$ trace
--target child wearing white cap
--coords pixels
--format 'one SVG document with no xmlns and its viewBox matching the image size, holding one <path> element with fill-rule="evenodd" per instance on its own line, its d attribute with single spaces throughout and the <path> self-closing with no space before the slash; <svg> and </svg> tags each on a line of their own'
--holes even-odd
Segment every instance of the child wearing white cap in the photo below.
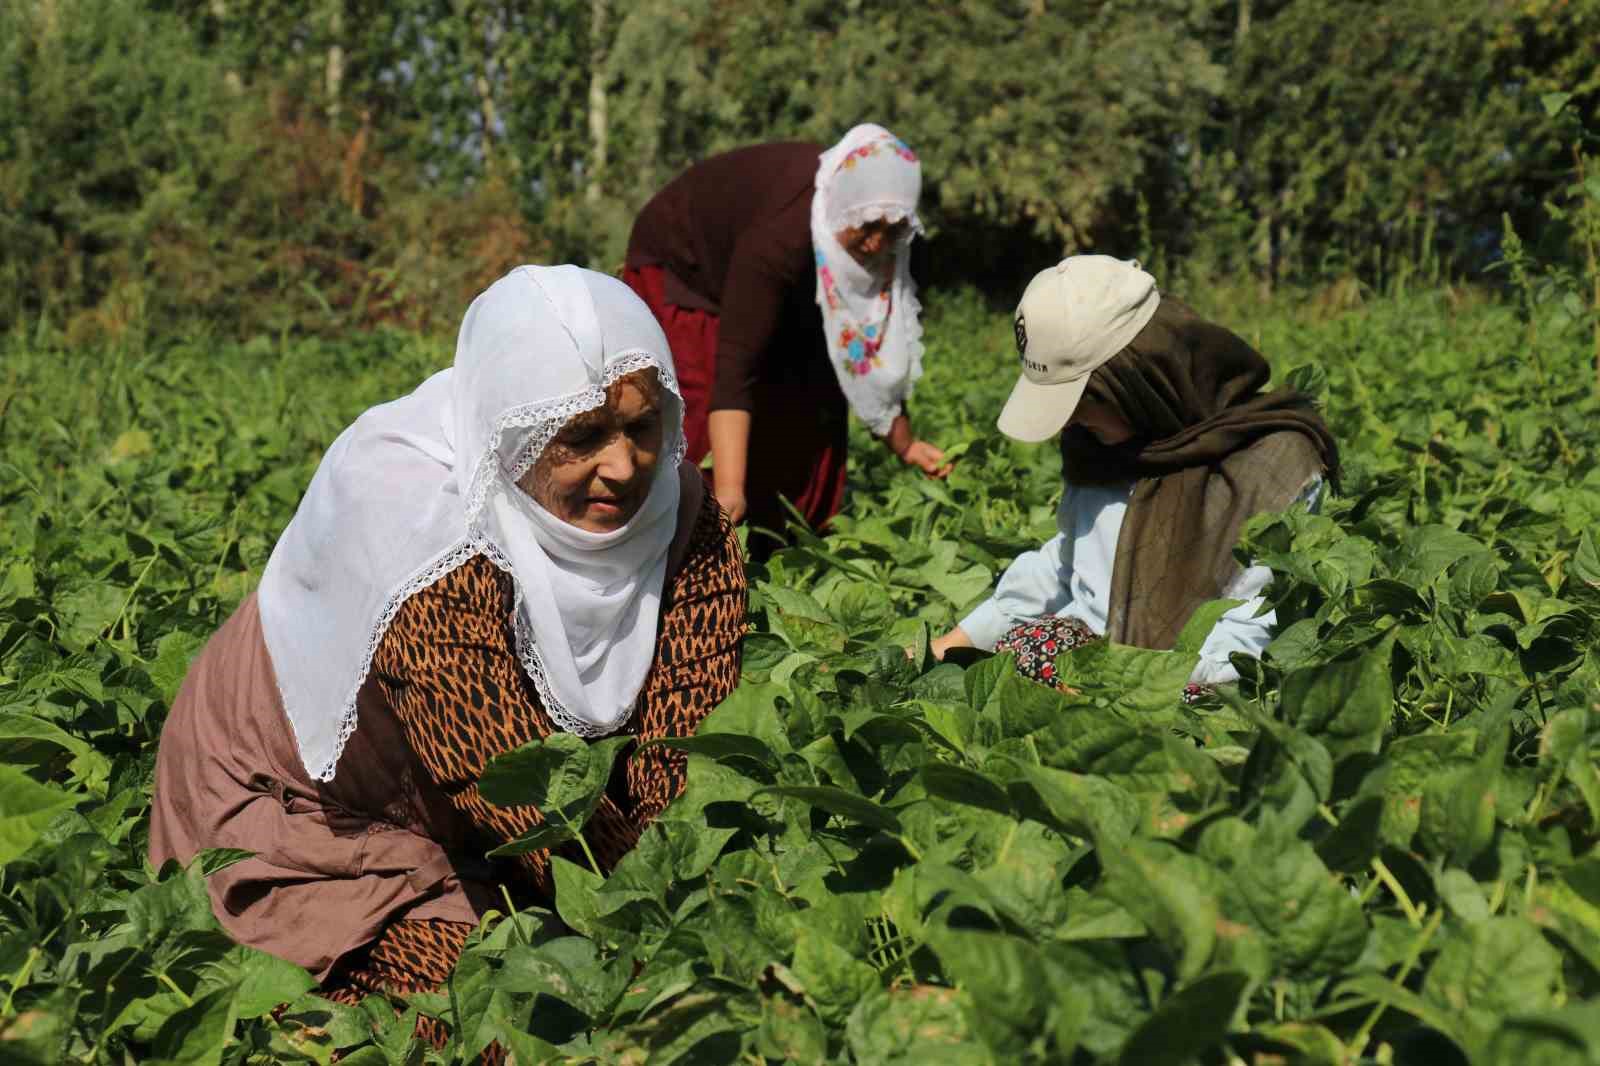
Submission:
<svg viewBox="0 0 1600 1066">
<path fill-rule="evenodd" d="M 1064 486 L 1056 538 L 1012 562 L 993 595 L 932 645 L 938 658 L 956 646 L 1016 652 L 1019 671 L 1053 684 L 1055 657 L 1098 637 L 1154 649 L 1170 649 L 1197 606 L 1220 597 L 1246 601 L 1223 615 L 1202 647 L 1194 686 L 1236 681 L 1231 653 L 1258 656 L 1270 638 L 1274 615 L 1258 613 L 1270 570 L 1236 563 L 1232 551 L 1248 518 L 1299 503 L 1315 508 L 1325 479 L 1338 477 L 1337 446 L 1309 399 L 1292 388 L 1262 391 L 1271 373 L 1266 361 L 1239 337 L 1158 291 L 1155 280 L 1136 263 L 1099 255 L 1070 257 L 1038 274 L 1025 290 L 1014 321 L 1021 373 L 997 423 L 1001 432 L 1026 442 L 1060 438 Z"/>
</svg>

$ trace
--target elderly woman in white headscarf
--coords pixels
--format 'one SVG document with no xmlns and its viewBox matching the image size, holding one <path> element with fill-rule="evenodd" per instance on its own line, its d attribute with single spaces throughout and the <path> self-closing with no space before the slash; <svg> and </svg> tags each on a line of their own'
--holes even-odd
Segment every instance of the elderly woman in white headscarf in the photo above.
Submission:
<svg viewBox="0 0 1600 1066">
<path fill-rule="evenodd" d="M 920 161 L 905 143 L 880 126 L 863 123 L 830 149 L 804 141 L 764 144 L 731 151 L 696 164 L 660 191 L 643 209 L 632 229 L 624 279 L 649 305 L 671 341 L 685 400 L 687 456 L 696 463 L 710 453 L 715 494 L 733 518 L 775 530 L 783 527 L 782 495 L 814 526 L 840 510 L 845 489 L 847 407 L 905 462 L 935 477 L 947 472 L 942 451 L 913 434 L 904 406 L 922 370 L 920 310 L 908 264 L 910 243 L 921 230 L 917 209 L 921 186 Z"/>
<path fill-rule="evenodd" d="M 208 879 L 215 914 L 236 939 L 307 967 L 333 999 L 434 988 L 446 977 L 484 909 L 512 895 L 550 898 L 549 853 L 538 851 L 492 866 L 484 853 L 540 825 L 538 809 L 487 804 L 477 783 L 489 758 L 560 730 L 586 737 L 687 735 L 736 685 L 747 593 L 733 528 L 683 457 L 682 406 L 669 348 L 649 310 L 617 279 L 566 266 L 516 268 L 473 301 L 460 330 L 455 362 L 406 396 L 368 410 L 334 441 L 270 557 L 259 589 L 239 606 L 192 666 L 161 735 L 149 847 L 153 863 L 187 862 L 202 848 L 241 848 L 254 854 Z M 582 842 L 604 867 L 614 863 L 684 785 L 684 754 L 656 746 L 619 762 Z"/>
</svg>

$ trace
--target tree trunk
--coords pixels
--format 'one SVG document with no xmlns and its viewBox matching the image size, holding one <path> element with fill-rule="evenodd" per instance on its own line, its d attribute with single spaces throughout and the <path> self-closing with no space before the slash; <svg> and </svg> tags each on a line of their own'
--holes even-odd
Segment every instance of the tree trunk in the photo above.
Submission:
<svg viewBox="0 0 1600 1066">
<path fill-rule="evenodd" d="M 344 52 L 341 42 L 343 31 L 343 0 L 335 0 L 330 6 L 329 31 L 331 42 L 327 52 L 325 71 L 325 93 L 327 101 L 327 114 L 331 123 L 336 123 L 340 112 L 342 85 L 344 74 Z"/>
<path fill-rule="evenodd" d="M 1260 296 L 1263 300 L 1271 298 L 1273 286 L 1273 233 L 1275 225 L 1274 213 L 1269 205 L 1257 225 L 1256 242 L 1254 257 Z"/>
<path fill-rule="evenodd" d="M 1257 275 L 1264 296 L 1269 296 L 1271 288 L 1271 249 L 1273 220 L 1269 206 L 1266 217 L 1258 221 L 1258 242 L 1254 252 Z M 1250 31 L 1251 19 L 1251 0 L 1239 0 L 1237 15 L 1234 52 L 1231 60 L 1230 83 L 1238 78 L 1242 62 L 1240 54 Z M 1245 160 L 1248 154 L 1246 149 L 1243 116 L 1236 111 L 1233 117 L 1231 138 L 1235 160 Z"/>
<path fill-rule="evenodd" d="M 325 90 L 328 101 L 327 110 L 330 121 L 336 122 L 340 111 L 340 98 L 343 76 L 343 48 L 336 43 L 329 47 L 326 61 L 325 80 Z"/>
<path fill-rule="evenodd" d="M 490 76 L 495 72 L 495 54 L 508 29 L 508 21 L 514 17 L 494 3 L 470 2 L 462 13 L 468 24 L 470 36 L 467 53 L 476 68 L 473 85 L 479 103 L 480 147 L 484 173 L 489 176 L 497 170 L 496 145 L 499 123 L 495 97 L 496 87 Z M 508 73 L 503 69 L 498 72 L 503 79 Z"/>
<path fill-rule="evenodd" d="M 483 126 L 482 137 L 482 152 L 486 171 L 490 168 L 492 161 L 492 150 L 495 135 L 494 131 L 498 121 L 490 83 L 485 73 L 479 73 L 476 79 L 475 86 L 480 102 L 481 121 Z"/>
<path fill-rule="evenodd" d="M 610 0 L 591 0 L 591 34 L 588 121 L 591 144 L 586 199 L 590 204 L 599 202 L 603 194 L 603 184 L 608 158 L 608 123 L 605 66 L 608 52 L 607 39 Z"/>
</svg>

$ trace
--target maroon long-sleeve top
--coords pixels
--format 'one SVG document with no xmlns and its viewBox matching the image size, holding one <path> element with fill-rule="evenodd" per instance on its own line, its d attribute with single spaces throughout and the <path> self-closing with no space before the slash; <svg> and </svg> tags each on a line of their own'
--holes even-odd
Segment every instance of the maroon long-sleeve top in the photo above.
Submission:
<svg viewBox="0 0 1600 1066">
<path fill-rule="evenodd" d="M 632 230 L 627 257 L 628 267 L 656 265 L 664 269 L 666 299 L 681 307 L 705 309 L 719 316 L 716 370 L 709 409 L 751 409 L 755 383 L 762 375 L 762 362 L 775 348 L 815 350 L 821 334 L 821 315 L 815 304 L 815 260 L 810 231 L 810 212 L 814 181 L 822 146 L 807 142 L 780 142 L 737 149 L 697 163 L 658 192 L 639 214 Z M 794 345 L 802 330 L 809 343 Z"/>
</svg>

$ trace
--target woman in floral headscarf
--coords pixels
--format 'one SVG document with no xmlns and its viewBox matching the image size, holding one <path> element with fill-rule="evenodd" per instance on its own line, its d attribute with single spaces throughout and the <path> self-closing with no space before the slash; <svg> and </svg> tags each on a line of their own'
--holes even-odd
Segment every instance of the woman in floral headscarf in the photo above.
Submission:
<svg viewBox="0 0 1600 1066">
<path fill-rule="evenodd" d="M 737 149 L 697 164 L 660 191 L 641 212 L 633 227 L 624 279 L 648 304 L 668 335 L 683 388 L 688 457 L 696 462 L 711 454 L 716 496 L 733 519 L 781 530 L 785 513 L 778 497 L 787 497 L 813 526 L 839 511 L 844 493 L 847 406 L 903 461 L 934 477 L 947 472 L 942 451 L 912 433 L 904 404 L 921 372 L 920 307 L 909 271 L 909 246 L 922 227 L 916 212 L 921 184 L 920 162 L 910 147 L 880 126 L 863 123 L 830 149 L 797 141 Z"/>
</svg>

